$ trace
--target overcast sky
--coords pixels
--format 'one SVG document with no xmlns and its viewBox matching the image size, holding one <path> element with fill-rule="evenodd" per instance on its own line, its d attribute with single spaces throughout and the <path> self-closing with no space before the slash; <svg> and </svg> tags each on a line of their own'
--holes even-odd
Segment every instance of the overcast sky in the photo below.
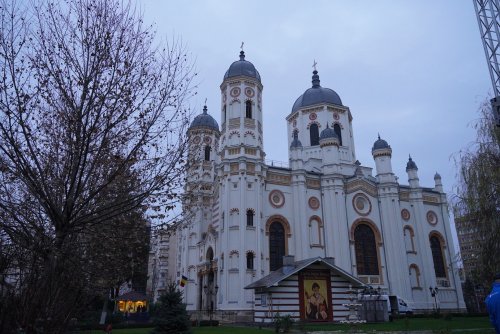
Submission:
<svg viewBox="0 0 500 334">
<path fill-rule="evenodd" d="M 475 139 L 475 133 L 469 124 L 478 117 L 477 108 L 492 90 L 472 0 L 367 1 L 345 0 L 285 1 L 258 0 L 250 1 L 200 1 L 137 0 L 147 23 L 154 23 L 159 37 L 181 37 L 195 59 L 199 75 L 198 96 L 191 101 L 191 106 L 200 112 L 206 97 L 209 112 L 220 123 L 220 86 L 225 72 L 233 61 L 237 60 L 242 40 L 247 60 L 252 62 L 260 73 L 263 85 L 264 147 L 267 159 L 288 162 L 288 145 L 285 117 L 289 114 L 296 99 L 311 86 L 312 64 L 316 60 L 322 86 L 335 90 L 353 115 L 353 127 L 357 158 L 365 166 L 376 167 L 370 152 L 378 133 L 393 147 L 392 166 L 401 184 L 408 184 L 405 168 L 409 153 L 417 164 L 421 186 L 433 188 L 435 171 L 441 174 L 446 192 L 451 196 L 456 180 L 456 167 L 452 157 Z"/>
</svg>

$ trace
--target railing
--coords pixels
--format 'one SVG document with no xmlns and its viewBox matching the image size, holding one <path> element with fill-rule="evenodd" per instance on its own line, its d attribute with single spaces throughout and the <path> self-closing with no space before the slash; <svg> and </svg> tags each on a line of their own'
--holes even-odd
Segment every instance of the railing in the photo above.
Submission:
<svg viewBox="0 0 500 334">
<path fill-rule="evenodd" d="M 265 162 L 266 165 L 274 167 L 283 168 L 289 168 L 289 164 L 288 162 L 284 162 L 280 161 L 270 160 L 266 159 Z"/>
</svg>

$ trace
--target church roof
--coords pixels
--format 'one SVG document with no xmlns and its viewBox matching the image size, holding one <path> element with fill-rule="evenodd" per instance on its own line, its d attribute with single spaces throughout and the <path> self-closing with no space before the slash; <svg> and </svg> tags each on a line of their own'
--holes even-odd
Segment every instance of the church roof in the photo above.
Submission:
<svg viewBox="0 0 500 334">
<path fill-rule="evenodd" d="M 245 289 L 268 288 L 278 284 L 281 281 L 285 279 L 311 265 L 317 263 L 323 263 L 328 267 L 333 270 L 339 275 L 344 278 L 350 281 L 357 286 L 367 286 L 357 278 L 340 268 L 335 265 L 333 258 L 328 258 L 316 257 L 308 259 L 295 262 L 289 266 L 284 266 L 277 270 L 272 272 L 268 275 L 252 283 L 245 287 Z"/>
<path fill-rule="evenodd" d="M 390 148 L 389 144 L 384 140 L 380 138 L 380 134 L 378 137 L 378 140 L 373 144 L 372 151 L 379 149 Z"/>
<path fill-rule="evenodd" d="M 138 292 L 134 291 L 130 291 L 118 297 L 117 298 L 118 301 L 144 301 L 148 300 L 148 298 L 145 294 Z"/>
<path fill-rule="evenodd" d="M 212 116 L 207 113 L 207 107 L 205 104 L 202 114 L 196 116 L 192 122 L 189 128 L 200 127 L 204 127 L 212 129 L 219 131 L 218 123 L 217 122 Z"/>
<path fill-rule="evenodd" d="M 342 106 L 342 102 L 339 96 L 336 92 L 329 88 L 325 88 L 320 86 L 320 82 L 319 78 L 318 71 L 314 70 L 312 78 L 312 87 L 306 90 L 295 102 L 292 108 L 292 113 L 296 111 L 301 108 L 318 104 L 323 103 L 327 103 Z"/>
<path fill-rule="evenodd" d="M 244 76 L 251 77 L 257 79 L 260 83 L 261 78 L 259 73 L 251 62 L 245 60 L 245 56 L 244 51 L 240 51 L 240 60 L 236 61 L 231 64 L 229 68 L 226 72 L 224 76 L 224 80 L 228 78 L 240 76 Z"/>
<path fill-rule="evenodd" d="M 320 138 L 319 138 L 320 140 L 330 138 L 337 138 L 338 140 L 338 136 L 335 132 L 334 129 L 329 127 L 328 122 L 325 129 L 321 131 Z"/>
<path fill-rule="evenodd" d="M 412 160 L 411 156 L 409 156 L 409 161 L 407 163 L 406 167 L 406 171 L 413 170 L 411 169 L 418 170 L 416 163 Z"/>
</svg>

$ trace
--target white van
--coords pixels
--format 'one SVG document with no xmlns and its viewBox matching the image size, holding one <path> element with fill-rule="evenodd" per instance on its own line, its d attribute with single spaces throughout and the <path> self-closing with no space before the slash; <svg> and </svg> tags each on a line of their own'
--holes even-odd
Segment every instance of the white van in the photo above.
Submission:
<svg viewBox="0 0 500 334">
<path fill-rule="evenodd" d="M 392 295 L 394 296 L 388 296 L 389 298 L 391 308 L 391 312 L 394 314 L 413 314 L 413 309 L 407 304 L 405 300 L 398 296 Z"/>
<path fill-rule="evenodd" d="M 387 305 L 387 310 L 389 314 L 413 314 L 413 309 L 407 304 L 405 300 L 398 296 L 394 295 L 359 295 L 358 297 L 361 302 L 364 300 L 384 300 Z"/>
</svg>

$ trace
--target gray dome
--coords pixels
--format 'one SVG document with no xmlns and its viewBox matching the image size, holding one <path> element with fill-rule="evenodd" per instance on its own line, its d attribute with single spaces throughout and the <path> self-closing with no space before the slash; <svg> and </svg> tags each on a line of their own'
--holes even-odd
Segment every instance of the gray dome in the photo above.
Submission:
<svg viewBox="0 0 500 334">
<path fill-rule="evenodd" d="M 406 171 L 413 170 L 418 170 L 416 163 L 412 160 L 411 156 L 409 156 L 409 161 L 407 163 L 406 167 Z"/>
<path fill-rule="evenodd" d="M 301 108 L 321 103 L 326 103 L 338 105 L 342 106 L 342 102 L 339 96 L 336 92 L 331 89 L 321 87 L 318 72 L 315 70 L 312 77 L 312 88 L 307 89 L 295 102 L 292 108 L 292 113 L 296 111 Z"/>
<path fill-rule="evenodd" d="M 214 118 L 207 113 L 207 107 L 205 104 L 202 114 L 196 116 L 192 122 L 190 126 L 190 129 L 196 127 L 204 127 L 213 129 L 217 131 L 219 131 L 219 129 L 218 124 Z"/>
<path fill-rule="evenodd" d="M 333 128 L 329 128 L 328 124 L 327 122 L 327 127 L 323 130 L 321 131 L 320 138 L 318 139 L 322 140 L 323 139 L 334 138 L 338 139 L 338 136 L 335 132 Z"/>
<path fill-rule="evenodd" d="M 302 147 L 302 143 L 296 138 L 294 138 L 290 146 L 290 148 L 298 148 Z"/>
<path fill-rule="evenodd" d="M 302 144 L 298 138 L 298 132 L 296 131 L 294 131 L 293 136 L 293 140 L 290 146 L 290 148 L 298 148 L 302 147 Z"/>
<path fill-rule="evenodd" d="M 259 72 L 257 71 L 255 67 L 251 62 L 244 60 L 245 56 L 244 51 L 240 51 L 240 60 L 236 61 L 231 64 L 229 68 L 226 72 L 224 76 L 224 80 L 228 78 L 239 76 L 245 76 L 255 78 L 260 82 L 261 80 Z"/>
<path fill-rule="evenodd" d="M 437 179 L 441 179 L 441 177 L 439 173 L 437 171 L 434 176 L 435 181 Z"/>
<path fill-rule="evenodd" d="M 384 140 L 380 138 L 380 134 L 378 137 L 378 140 L 373 144 L 372 151 L 379 149 L 381 149 L 390 148 L 389 144 Z"/>
</svg>

